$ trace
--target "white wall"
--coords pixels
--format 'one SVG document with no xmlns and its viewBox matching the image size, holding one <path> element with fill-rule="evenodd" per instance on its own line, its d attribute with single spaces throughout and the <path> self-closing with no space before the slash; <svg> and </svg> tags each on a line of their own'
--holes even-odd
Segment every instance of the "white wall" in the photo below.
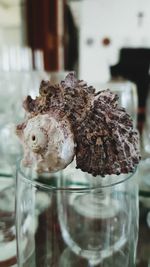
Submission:
<svg viewBox="0 0 150 267">
<path fill-rule="evenodd" d="M 22 41 L 21 26 L 22 26 L 21 21 L 21 11 L 20 0 L 0 0 L 0 46 L 11 45 L 20 45 Z"/>
<path fill-rule="evenodd" d="M 83 0 L 81 13 L 80 38 L 80 77 L 90 82 L 99 83 L 108 81 L 110 77 L 109 74 L 109 66 L 117 63 L 118 59 L 118 52 L 121 47 L 150 47 L 150 0 Z M 109 37 L 112 43 L 108 46 L 104 46 L 102 43 L 103 38 Z M 144 16 L 140 23 L 138 16 L 139 12 L 143 12 Z M 87 41 L 88 37 L 93 39 L 93 45 L 87 45 Z"/>
</svg>

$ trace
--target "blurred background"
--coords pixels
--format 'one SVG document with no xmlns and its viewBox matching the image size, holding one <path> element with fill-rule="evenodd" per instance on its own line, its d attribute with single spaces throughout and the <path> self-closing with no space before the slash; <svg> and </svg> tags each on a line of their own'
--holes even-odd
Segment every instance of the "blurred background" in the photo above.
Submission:
<svg viewBox="0 0 150 267">
<path fill-rule="evenodd" d="M 149 214 L 150 208 L 150 89 L 150 34 L 149 30 L 150 20 L 150 1 L 148 0 L 76 0 L 0 0 L 0 170 L 1 182 L 6 177 L 14 177 L 14 166 L 17 158 L 22 152 L 19 144 L 14 132 L 14 126 L 25 116 L 21 105 L 24 98 L 27 94 L 31 94 L 33 98 L 37 95 L 40 82 L 43 79 L 50 79 L 55 82 L 59 82 L 65 75 L 69 71 L 75 70 L 79 79 L 83 79 L 87 81 L 89 85 L 94 85 L 97 91 L 109 88 L 118 94 L 120 98 L 120 104 L 126 108 L 128 112 L 132 117 L 135 128 L 139 131 L 142 159 L 138 172 L 138 176 L 140 187 L 140 195 L 141 205 L 146 208 L 141 211 L 145 223 L 142 229 L 142 235 L 145 231 L 144 243 L 142 236 L 139 244 L 146 244 L 139 251 L 139 258 L 137 262 L 141 267 L 150 266 L 150 241 L 147 236 L 148 226 L 150 226 L 150 218 Z M 10 208 L 11 212 L 15 208 L 11 206 Z M 0 212 L 2 208 L 0 205 Z"/>
<path fill-rule="evenodd" d="M 62 72 L 72 70 L 76 71 L 79 78 L 84 79 L 88 82 L 95 85 L 98 90 L 105 84 L 115 82 L 119 82 L 132 81 L 137 89 L 132 89 L 134 96 L 134 109 L 132 112 L 137 113 L 138 123 L 138 128 L 141 132 L 143 128 L 143 123 L 145 120 L 146 100 L 148 96 L 149 82 L 150 40 L 149 28 L 150 22 L 150 14 L 148 11 L 150 7 L 150 2 L 147 0 L 142 1 L 138 0 L 127 1 L 119 0 L 49 0 L 0 0 L 0 68 L 2 71 L 19 70 L 44 70 L 48 72 Z"/>
</svg>

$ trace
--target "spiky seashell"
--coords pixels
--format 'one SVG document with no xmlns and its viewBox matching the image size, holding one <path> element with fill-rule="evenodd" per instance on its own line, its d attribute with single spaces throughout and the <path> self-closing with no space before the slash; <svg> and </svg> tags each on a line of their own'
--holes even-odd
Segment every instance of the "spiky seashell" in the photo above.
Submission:
<svg viewBox="0 0 150 267">
<path fill-rule="evenodd" d="M 90 111 L 88 115 L 84 121 L 78 126 L 77 131 L 77 140 L 76 138 L 77 146 L 76 155 L 77 167 L 87 172 L 91 173 L 95 176 L 100 174 L 101 176 L 105 176 L 107 174 L 116 174 L 132 172 L 139 161 L 140 155 L 139 156 L 138 140 L 138 136 L 137 132 L 133 129 L 132 122 L 129 116 L 123 108 L 119 108 L 117 104 L 117 97 L 114 93 L 113 95 L 108 89 L 99 93 L 98 97 L 96 96 Z"/>
<path fill-rule="evenodd" d="M 78 81 L 73 72 L 67 75 L 64 81 L 57 85 L 50 84 L 50 81 L 42 81 L 39 93 L 41 94 L 33 100 L 29 95 L 24 102 L 24 107 L 27 113 L 27 121 L 17 127 L 17 134 L 21 137 L 24 148 L 24 164 L 28 166 L 35 164 L 39 171 L 54 171 L 65 168 L 73 159 L 76 155 L 77 168 L 95 175 L 118 174 L 132 172 L 135 167 L 138 163 L 140 158 L 138 137 L 137 133 L 133 128 L 132 121 L 130 117 L 123 108 L 118 107 L 118 97 L 109 90 L 101 91 L 96 94 L 94 88 L 88 86 L 86 82 L 80 80 Z"/>
<path fill-rule="evenodd" d="M 76 128 L 78 123 L 79 125 L 86 117 L 87 116 L 87 112 L 90 110 L 94 97 L 95 90 L 92 86 L 88 86 L 87 83 L 82 80 L 77 80 L 73 73 L 69 73 L 71 74 L 68 74 L 64 81 L 61 82 L 64 98 L 64 108 L 70 120 L 71 120 L 72 126 Z"/>
</svg>

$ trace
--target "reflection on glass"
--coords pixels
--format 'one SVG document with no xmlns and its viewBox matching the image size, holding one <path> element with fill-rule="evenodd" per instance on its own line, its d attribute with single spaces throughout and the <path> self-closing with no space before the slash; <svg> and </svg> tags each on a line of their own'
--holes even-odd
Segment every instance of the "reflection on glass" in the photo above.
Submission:
<svg viewBox="0 0 150 267">
<path fill-rule="evenodd" d="M 17 261 L 16 250 L 16 241 L 15 220 L 15 191 L 14 178 L 10 176 L 4 176 L 0 174 L 0 266 L 8 267 L 9 266 L 16 266 Z"/>
</svg>

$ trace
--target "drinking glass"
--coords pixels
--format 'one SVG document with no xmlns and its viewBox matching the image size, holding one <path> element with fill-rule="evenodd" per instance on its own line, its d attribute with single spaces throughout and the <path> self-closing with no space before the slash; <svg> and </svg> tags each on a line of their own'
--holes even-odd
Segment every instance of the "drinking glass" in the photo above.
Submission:
<svg viewBox="0 0 150 267">
<path fill-rule="evenodd" d="M 104 267 L 109 266 L 118 267 L 122 266 L 127 267 L 133 267 L 135 263 L 138 229 L 138 189 L 134 174 L 122 175 L 117 176 L 113 175 L 109 175 L 104 178 L 99 176 L 94 177 L 79 170 L 74 169 L 71 165 L 61 172 L 55 173 L 40 174 L 40 176 L 30 168 L 24 168 L 18 165 L 17 174 L 16 203 L 16 218 L 18 257 L 19 267 L 74 267 L 78 266 L 85 267 L 95 267 L 93 266 Z"/>
<path fill-rule="evenodd" d="M 140 197 L 140 201 L 142 202 L 144 210 L 145 208 L 147 212 L 147 221 L 149 228 L 150 226 L 150 89 L 149 87 L 148 97 L 147 95 L 146 105 L 145 120 L 141 137 L 141 148 L 142 160 L 139 166 L 139 177 Z"/>
<path fill-rule="evenodd" d="M 142 208 L 146 215 L 146 221 L 148 226 L 150 227 L 150 154 L 148 158 L 148 156 L 142 159 L 138 167 L 137 176 L 139 183 L 139 189 L 140 203 L 142 204 Z"/>
<path fill-rule="evenodd" d="M 149 87 L 148 97 L 147 95 L 146 105 L 145 118 L 143 130 L 141 138 L 141 143 L 142 155 L 145 159 L 146 158 L 150 157 L 150 89 Z"/>
</svg>

